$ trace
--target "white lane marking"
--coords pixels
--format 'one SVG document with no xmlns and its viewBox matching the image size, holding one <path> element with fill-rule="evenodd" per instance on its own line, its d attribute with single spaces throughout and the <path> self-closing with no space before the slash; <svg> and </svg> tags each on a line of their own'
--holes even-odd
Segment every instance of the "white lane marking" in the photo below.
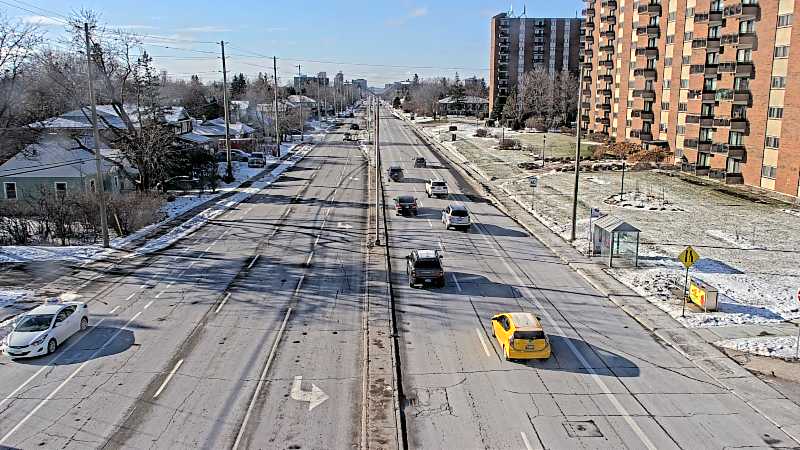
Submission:
<svg viewBox="0 0 800 450">
<path fill-rule="evenodd" d="M 487 356 L 487 357 L 491 357 L 491 354 L 484 338 L 482 332 L 479 328 L 476 328 L 475 331 Z"/>
<path fill-rule="evenodd" d="M 232 448 L 233 450 L 237 450 L 240 444 L 253 409 L 264 383 L 266 380 L 266 376 L 276 353 L 277 348 L 279 344 L 292 310 L 291 306 L 287 311 L 269 354 L 268 358 L 265 364 L 250 402 L 238 433 Z"/>
<path fill-rule="evenodd" d="M 163 290 L 159 292 L 155 297 L 156 298 L 160 298 L 166 291 L 167 290 Z"/>
<path fill-rule="evenodd" d="M 427 219 L 428 225 L 429 223 L 430 228 L 433 228 L 433 225 L 431 220 L 429 219 Z"/>
<path fill-rule="evenodd" d="M 260 255 L 255 255 L 255 256 L 250 263 L 247 268 L 247 270 L 250 270 L 254 265 L 258 259 L 259 259 Z"/>
<path fill-rule="evenodd" d="M 121 328 L 116 332 L 99 348 L 93 352 L 85 362 L 84 362 L 55 389 L 5 435 L 0 440 L 0 444 L 3 444 L 21 427 L 54 397 L 70 381 L 90 362 L 94 360 L 99 353 L 104 350 L 109 343 L 110 343 L 136 319 L 142 312 L 138 312 Z M 51 366 L 43 366 L 40 370 L 29 378 L 25 383 L 3 400 L 5 402 L 11 398 L 34 378 L 40 373 Z M 99 326 L 102 320 L 94 326 Z"/>
<path fill-rule="evenodd" d="M 223 306 L 224 306 L 231 295 L 230 293 L 227 293 L 216 309 L 215 312 L 215 313 L 219 313 Z"/>
<path fill-rule="evenodd" d="M 134 296 L 138 293 L 134 292 L 132 293 L 126 297 L 124 301 L 127 301 L 134 297 Z"/>
<path fill-rule="evenodd" d="M 439 247 L 442 252 L 444 252 L 444 248 L 442 242 L 440 241 L 439 240 L 438 245 Z"/>
<path fill-rule="evenodd" d="M 147 309 L 153 304 L 154 300 L 152 300 L 146 304 L 143 309 Z"/>
<path fill-rule="evenodd" d="M 593 380 L 601 389 L 609 400 L 646 447 L 652 450 L 657 450 L 657 448 L 650 440 L 628 412 L 614 395 L 593 367 L 589 363 L 584 356 L 577 348 L 571 339 L 564 339 L 570 350 L 583 366 L 590 375 Z M 502 257 L 495 244 L 487 236 L 487 232 L 482 229 L 481 235 L 486 242 L 493 250 L 496 255 L 503 263 L 508 271 L 527 294 L 526 298 L 528 298 L 535 303 L 541 313 L 560 336 L 566 336 L 563 330 L 533 294 L 514 269 L 513 270 L 506 259 Z M 478 228 L 483 228 L 480 224 Z"/>
<path fill-rule="evenodd" d="M 307 267 L 310 263 L 314 255 L 314 251 L 312 250 L 309 254 L 309 255 L 305 263 L 305 264 Z"/>
<path fill-rule="evenodd" d="M 109 315 L 113 315 L 120 307 L 120 305 L 118 305 L 108 312 Z"/>
<path fill-rule="evenodd" d="M 176 373 L 183 363 L 184 359 L 180 359 L 176 364 L 159 388 L 153 396 L 153 399 L 156 399 L 162 392 L 166 386 Z"/>
<path fill-rule="evenodd" d="M 212 244 L 208 246 L 205 250 L 205 252 L 207 252 L 213 247 L 214 243 L 212 243 Z"/>
<path fill-rule="evenodd" d="M 455 284 L 458 291 L 462 293 L 462 289 L 455 274 L 451 272 L 451 276 Z"/>
<path fill-rule="evenodd" d="M 523 442 L 527 450 L 533 450 L 532 446 L 531 446 L 529 441 L 525 432 L 520 432 Z"/>
</svg>

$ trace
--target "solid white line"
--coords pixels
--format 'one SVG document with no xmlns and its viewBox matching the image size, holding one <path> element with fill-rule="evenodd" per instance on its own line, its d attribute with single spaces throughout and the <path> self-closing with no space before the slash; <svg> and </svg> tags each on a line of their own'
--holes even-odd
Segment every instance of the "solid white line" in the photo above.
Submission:
<svg viewBox="0 0 800 450">
<path fill-rule="evenodd" d="M 134 297 L 134 296 L 138 293 L 134 292 L 132 293 L 127 297 L 126 298 L 124 301 L 127 301 Z"/>
<path fill-rule="evenodd" d="M 265 381 L 267 374 L 272 362 L 289 318 L 292 311 L 291 306 L 287 311 L 282 324 L 279 330 L 259 379 L 257 386 L 251 400 L 232 448 L 233 450 L 237 450 L 240 444 L 253 409 Z"/>
<path fill-rule="evenodd" d="M 487 356 L 487 357 L 491 357 L 491 354 L 480 329 L 476 328 L 475 330 L 477 334 L 483 348 Z"/>
<path fill-rule="evenodd" d="M 231 294 L 229 293 L 227 293 L 216 309 L 215 312 L 215 313 L 219 313 L 220 311 L 227 301 Z"/>
<path fill-rule="evenodd" d="M 527 450 L 533 450 L 532 446 L 531 446 L 529 441 L 525 432 L 520 432 L 523 442 Z"/>
<path fill-rule="evenodd" d="M 166 386 L 173 377 L 183 363 L 184 359 L 180 359 L 177 363 L 156 392 L 153 397 L 154 400 L 159 396 Z"/>
<path fill-rule="evenodd" d="M 258 259 L 259 259 L 260 255 L 255 255 L 255 256 L 250 263 L 247 268 L 247 270 L 250 270 L 254 265 Z"/>
<path fill-rule="evenodd" d="M 630 414 L 617 399 L 596 371 L 591 366 L 582 353 L 580 352 L 571 339 L 564 339 L 570 350 L 579 361 L 595 382 L 600 388 L 622 417 L 649 450 L 657 450 L 657 448 L 633 419 Z M 566 336 L 563 330 L 552 317 L 530 290 L 517 273 L 502 256 L 493 242 L 488 239 L 486 231 L 483 229 L 481 235 L 486 242 L 494 251 L 497 257 L 502 261 L 506 268 L 516 281 L 527 293 L 526 297 L 536 304 L 540 312 L 560 336 Z"/>
<path fill-rule="evenodd" d="M 147 309 L 153 304 L 154 300 L 152 300 L 146 304 L 143 309 Z"/>
<path fill-rule="evenodd" d="M 120 305 L 118 305 L 108 312 L 109 315 L 114 314 L 120 307 Z"/>
<path fill-rule="evenodd" d="M 462 293 L 462 289 L 459 282 L 458 281 L 456 275 L 453 273 L 451 273 L 451 276 L 455 284 L 458 291 Z"/>
<path fill-rule="evenodd" d="M 43 407 L 47 403 L 70 381 L 91 361 L 93 361 L 98 354 L 124 330 L 142 313 L 138 312 L 121 328 L 113 335 L 99 348 L 92 353 L 87 360 L 83 363 L 29 413 L 19 422 L 5 435 L 0 440 L 0 444 L 3 444 L 21 427 Z M 37 373 L 32 376 L 21 386 L 6 398 L 3 401 L 10 399 L 36 376 L 50 366 L 43 366 Z M 102 321 L 95 325 L 96 328 Z"/>
</svg>

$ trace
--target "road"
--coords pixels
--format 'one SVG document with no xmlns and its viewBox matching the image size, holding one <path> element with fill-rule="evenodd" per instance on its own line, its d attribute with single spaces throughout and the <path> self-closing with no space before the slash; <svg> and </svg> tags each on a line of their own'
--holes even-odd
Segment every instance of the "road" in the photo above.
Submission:
<svg viewBox="0 0 800 450">
<path fill-rule="evenodd" d="M 363 348 L 362 335 L 366 225 L 366 161 L 356 145 L 341 143 L 341 135 L 332 134 L 271 186 L 154 258 L 146 267 L 113 281 L 100 298 L 89 299 L 92 318 L 89 331 L 71 338 L 53 356 L 13 362 L 4 357 L 0 362 L 0 444 L 14 448 L 274 448 L 350 448 L 360 441 Z"/>
<path fill-rule="evenodd" d="M 720 385 L 681 354 L 660 341 L 593 288 L 525 230 L 480 197 L 461 176 L 423 145 L 408 125 L 384 112 L 381 124 L 382 164 L 400 163 L 406 172 L 404 181 L 387 183 L 386 201 L 398 194 L 414 194 L 422 204 L 418 217 L 397 217 L 388 209 L 394 287 L 396 294 L 405 414 L 409 448 L 487 448 L 496 449 L 573 448 L 670 448 L 790 447 L 798 444 L 733 393 Z M 490 319 L 495 313 L 524 310 L 540 316 L 553 345 L 553 356 L 545 362 L 506 362 L 491 335 Z M 442 249 L 448 285 L 442 289 L 408 287 L 404 257 L 414 249 Z M 439 214 L 449 201 L 463 202 L 470 210 L 474 226 L 469 232 L 444 230 Z M 429 177 L 447 180 L 452 194 L 449 200 L 426 198 L 423 181 Z M 424 156 L 434 167 L 413 169 L 413 157 Z"/>
</svg>

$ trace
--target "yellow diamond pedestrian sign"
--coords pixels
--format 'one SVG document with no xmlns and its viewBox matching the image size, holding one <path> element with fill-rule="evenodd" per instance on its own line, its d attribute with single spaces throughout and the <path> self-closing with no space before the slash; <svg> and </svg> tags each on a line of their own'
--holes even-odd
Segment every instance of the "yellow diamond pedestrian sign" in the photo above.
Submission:
<svg viewBox="0 0 800 450">
<path fill-rule="evenodd" d="M 687 269 L 693 265 L 700 259 L 700 255 L 690 246 L 686 246 L 688 247 L 679 254 L 678 258 L 683 264 Z"/>
</svg>

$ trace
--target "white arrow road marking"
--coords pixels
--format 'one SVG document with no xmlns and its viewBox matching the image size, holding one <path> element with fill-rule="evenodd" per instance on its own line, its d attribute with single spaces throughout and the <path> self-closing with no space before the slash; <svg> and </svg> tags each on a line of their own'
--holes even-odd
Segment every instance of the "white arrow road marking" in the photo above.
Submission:
<svg viewBox="0 0 800 450">
<path fill-rule="evenodd" d="M 322 391 L 319 387 L 312 383 L 312 389 L 310 392 L 301 390 L 302 376 L 295 376 L 291 392 L 291 398 L 295 400 L 309 402 L 309 412 L 321 404 L 330 397 Z"/>
<path fill-rule="evenodd" d="M 337 227 L 338 228 L 349 229 L 353 228 L 353 226 L 342 222 L 338 222 Z"/>
</svg>

